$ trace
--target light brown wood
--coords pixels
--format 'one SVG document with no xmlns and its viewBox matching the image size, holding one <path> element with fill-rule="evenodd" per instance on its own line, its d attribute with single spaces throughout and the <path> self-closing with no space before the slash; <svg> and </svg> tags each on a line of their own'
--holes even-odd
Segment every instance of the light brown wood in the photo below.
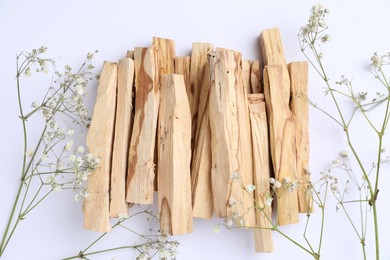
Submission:
<svg viewBox="0 0 390 260">
<path fill-rule="evenodd" d="M 175 69 L 174 73 L 176 74 L 180 74 L 184 76 L 184 80 L 186 88 L 187 95 L 191 94 L 190 93 L 190 85 L 191 87 L 190 78 L 190 70 L 191 60 L 190 56 L 184 56 L 180 57 L 175 57 L 174 61 L 175 63 Z"/>
<path fill-rule="evenodd" d="M 246 93 L 251 93 L 251 66 L 253 62 L 253 61 L 243 59 L 242 62 L 242 79 Z"/>
<path fill-rule="evenodd" d="M 239 69 L 234 71 L 236 82 L 236 93 L 237 97 L 236 101 L 237 107 L 237 115 L 239 130 L 239 140 L 238 138 L 240 153 L 240 172 L 242 183 L 246 188 L 249 185 L 253 185 L 253 167 L 251 131 L 248 105 L 247 92 L 250 87 L 249 76 L 250 66 L 246 73 L 247 87 L 241 79 L 243 79 L 243 70 L 238 66 Z M 252 226 L 256 225 L 254 196 L 254 192 L 247 191 L 240 186 L 236 187 L 238 196 L 242 196 L 243 206 L 245 210 L 242 214 L 240 221 L 241 221 L 240 225 Z M 234 56 L 235 62 L 243 64 L 242 59 L 242 55 L 238 52 L 234 52 Z M 235 208 L 233 206 L 227 210 Z M 234 185 L 239 183 L 235 182 Z M 232 214 L 234 211 L 231 211 Z"/>
<path fill-rule="evenodd" d="M 309 170 L 309 158 L 310 154 L 309 137 L 309 130 L 308 119 L 309 113 L 307 97 L 308 97 L 308 62 L 293 62 L 288 65 L 291 83 L 291 100 L 290 105 L 294 116 L 296 120 L 296 129 L 297 171 L 297 179 L 300 183 L 300 187 L 298 191 L 299 209 L 299 213 L 307 213 L 313 211 L 313 203 L 311 193 L 310 181 Z"/>
<path fill-rule="evenodd" d="M 191 194 L 190 171 L 191 149 L 190 145 L 191 129 L 191 114 L 184 81 L 183 75 L 161 75 L 161 94 L 159 114 L 159 156 L 158 165 L 159 169 L 158 194 L 161 233 L 165 235 L 177 235 L 192 232 L 192 213 Z"/>
<path fill-rule="evenodd" d="M 174 72 L 174 59 L 176 55 L 175 44 L 174 40 L 170 39 L 155 37 L 153 37 L 153 45 L 156 49 L 158 54 L 158 58 L 159 70 L 160 75 L 167 74 L 173 74 Z"/>
<path fill-rule="evenodd" d="M 281 161 L 278 180 L 282 183 L 282 187 L 278 189 L 277 197 L 278 199 L 277 207 L 278 213 L 278 225 L 286 225 L 295 223 L 299 222 L 298 199 L 297 188 L 290 189 L 290 184 L 286 184 L 286 182 L 296 182 L 295 175 L 296 177 L 296 153 L 295 134 L 296 130 L 295 121 L 293 118 L 289 118 L 286 122 L 284 128 L 283 135 L 282 148 Z"/>
<path fill-rule="evenodd" d="M 286 130 L 287 122 L 293 120 L 289 106 L 290 98 L 290 82 L 287 67 L 286 65 L 280 65 L 270 66 L 265 66 L 264 79 L 264 90 L 269 124 L 270 138 L 270 147 L 273 166 L 275 177 L 278 181 L 283 182 L 284 178 L 288 177 L 291 181 L 295 181 L 295 166 L 290 166 L 296 163 L 295 154 L 295 148 L 293 149 L 286 143 L 295 137 L 295 123 L 290 123 L 289 130 Z M 296 196 L 296 190 L 293 192 L 279 192 L 278 197 L 278 224 L 283 225 L 294 223 L 298 220 L 298 205 L 293 205 L 290 203 L 298 203 L 297 198 L 291 198 Z"/>
<path fill-rule="evenodd" d="M 265 66 L 268 65 L 285 65 L 286 61 L 282 44 L 279 28 L 273 28 L 269 29 L 263 30 L 260 36 L 260 41 L 262 52 L 263 59 L 263 63 Z"/>
<path fill-rule="evenodd" d="M 196 132 L 199 102 L 199 97 L 204 75 L 204 67 L 208 60 L 207 56 L 209 52 L 213 50 L 213 45 L 209 43 L 193 43 L 192 46 L 191 60 L 190 71 L 190 86 L 188 95 L 192 118 L 191 148 L 193 148 L 194 142 L 195 142 Z"/>
<path fill-rule="evenodd" d="M 170 74 L 174 74 L 174 59 L 176 55 L 175 44 L 174 40 L 170 39 L 157 37 L 153 37 L 153 45 L 157 51 L 158 65 L 159 75 Z M 159 145 L 158 134 L 156 137 L 156 142 L 154 158 L 155 170 L 155 176 L 159 175 L 158 174 L 158 143 Z M 158 180 L 157 176 L 154 180 L 154 190 L 157 191 L 158 189 Z"/>
<path fill-rule="evenodd" d="M 128 58 L 130 58 L 134 60 L 134 51 L 132 50 L 128 50 L 126 56 Z"/>
<path fill-rule="evenodd" d="M 213 200 L 211 184 L 211 138 L 208 103 L 210 87 L 210 72 L 208 64 L 205 65 L 204 77 L 199 99 L 198 119 L 197 122 L 198 126 L 197 129 L 193 154 L 191 168 L 192 201 L 193 209 L 193 217 L 204 218 L 210 219 L 212 217 L 213 209 Z"/>
<path fill-rule="evenodd" d="M 251 85 L 251 93 L 263 93 L 262 80 L 262 71 L 260 67 L 260 63 L 258 60 L 254 60 L 251 66 L 251 73 L 250 77 Z"/>
<path fill-rule="evenodd" d="M 248 225 L 251 221 L 251 215 L 248 211 L 253 212 L 253 195 L 248 194 L 241 184 L 246 185 L 251 184 L 252 170 L 248 173 L 242 165 L 242 151 L 240 131 L 249 126 L 241 125 L 248 114 L 245 115 L 245 111 L 241 109 L 244 104 L 240 103 L 243 97 L 244 90 L 241 78 L 241 71 L 240 67 L 241 55 L 232 51 L 222 51 L 212 52 L 209 56 L 209 60 L 211 84 L 209 99 L 212 161 L 212 184 L 214 211 L 217 217 L 232 217 L 233 214 L 239 225 Z M 246 116 L 242 117 L 238 113 L 242 113 Z M 238 175 L 238 178 L 231 178 Z"/>
<path fill-rule="evenodd" d="M 154 156 L 155 140 L 157 128 L 157 120 L 159 105 L 160 94 L 159 87 L 159 75 L 157 54 L 156 50 L 153 46 L 148 48 L 134 48 L 134 55 L 135 77 L 136 86 L 135 103 L 135 115 L 131 140 L 129 151 L 129 162 L 127 180 L 127 189 L 126 200 L 127 202 L 143 204 L 153 204 L 154 182 L 155 175 L 153 160 Z"/>
<path fill-rule="evenodd" d="M 259 229 L 254 229 L 255 247 L 257 253 L 268 252 L 273 252 L 273 248 L 272 231 L 269 229 L 272 228 L 272 206 L 264 204 L 269 197 L 270 199 L 270 188 L 269 181 L 271 174 L 269 152 L 269 148 L 268 125 L 264 98 L 264 94 L 249 94 L 248 96 L 251 127 L 253 162 L 253 168 L 254 184 L 256 187 L 255 193 L 256 211 L 256 225 Z"/>
<path fill-rule="evenodd" d="M 87 145 L 90 152 L 101 159 L 98 169 L 89 177 L 87 187 L 89 196 L 85 198 L 83 207 L 84 217 L 84 228 L 90 230 L 100 232 L 107 232 L 111 230 L 109 219 L 109 189 L 111 165 L 112 143 L 114 132 L 115 109 L 116 103 L 117 75 L 117 67 L 116 63 L 108 62 L 104 62 L 103 68 L 100 77 L 97 96 L 92 120 L 86 140 Z"/>
<path fill-rule="evenodd" d="M 134 61 L 128 57 L 124 59 L 120 59 L 118 63 L 118 77 L 117 98 L 116 111 L 115 130 L 113 148 L 110 190 L 110 217 L 117 217 L 121 214 L 128 215 L 128 206 L 126 202 L 126 187 L 127 161 L 131 134 L 130 129 L 132 118 L 131 116 L 132 112 L 132 93 L 134 73 Z"/>
</svg>

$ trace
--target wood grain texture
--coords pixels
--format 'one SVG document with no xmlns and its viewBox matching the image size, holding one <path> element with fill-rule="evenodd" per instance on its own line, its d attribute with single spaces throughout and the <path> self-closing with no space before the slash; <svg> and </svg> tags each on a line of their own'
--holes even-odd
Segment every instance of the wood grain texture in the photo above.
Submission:
<svg viewBox="0 0 390 260">
<path fill-rule="evenodd" d="M 296 164 L 296 155 L 295 148 L 291 149 L 291 144 L 284 142 L 293 142 L 289 139 L 295 138 L 295 123 L 289 106 L 290 98 L 290 81 L 286 65 L 269 65 L 265 67 L 264 78 L 264 91 L 266 103 L 269 125 L 271 154 L 275 178 L 282 183 L 287 176 L 291 181 L 295 181 L 295 174 L 296 166 L 291 166 Z M 283 225 L 294 223 L 298 220 L 298 204 L 294 205 L 288 205 L 292 203 L 297 203 L 297 197 L 296 190 L 293 192 L 281 192 L 278 196 L 278 224 Z M 290 120 L 289 127 L 286 131 L 287 124 Z M 295 146 L 295 139 L 293 144 Z"/>
<path fill-rule="evenodd" d="M 199 100 L 198 118 L 197 123 L 198 124 L 197 129 L 191 167 L 192 204 L 193 206 L 193 217 L 204 218 L 210 219 L 212 217 L 213 209 L 213 200 L 211 184 L 211 139 L 209 111 L 209 105 L 208 105 L 210 86 L 210 72 L 208 64 L 205 65 L 204 77 Z"/>
<path fill-rule="evenodd" d="M 187 95 L 191 94 L 190 93 L 190 85 L 191 87 L 190 78 L 190 70 L 191 60 L 190 56 L 182 56 L 180 57 L 175 57 L 174 62 L 175 64 L 174 73 L 177 74 L 183 75 L 186 88 Z"/>
<path fill-rule="evenodd" d="M 242 62 L 242 79 L 244 86 L 245 91 L 247 94 L 251 93 L 251 66 L 253 62 L 253 61 L 243 59 Z"/>
<path fill-rule="evenodd" d="M 260 63 L 258 60 L 254 60 L 251 66 L 250 82 L 251 84 L 251 93 L 263 93 L 262 78 L 262 72 Z"/>
<path fill-rule="evenodd" d="M 255 247 L 257 253 L 269 252 L 273 252 L 272 230 L 266 228 L 272 228 L 272 207 L 265 204 L 266 199 L 270 197 L 270 189 L 269 180 L 271 176 L 271 163 L 269 155 L 269 145 L 268 126 L 265 103 L 263 94 L 250 94 L 248 96 L 251 127 L 253 162 L 253 168 L 254 184 L 256 187 L 255 193 L 256 211 L 256 225 L 259 229 L 254 229 Z"/>
<path fill-rule="evenodd" d="M 191 146 L 192 149 L 195 142 L 198 112 L 199 102 L 200 88 L 201 90 L 204 75 L 204 71 L 205 65 L 208 60 L 208 53 L 213 50 L 213 45 L 209 43 L 193 43 L 192 46 L 191 60 L 190 71 L 190 86 L 188 95 L 192 118 L 192 127 Z"/>
<path fill-rule="evenodd" d="M 184 81 L 183 75 L 161 75 L 161 95 L 159 113 L 159 136 L 160 136 L 158 165 L 159 169 L 158 194 L 158 201 L 160 216 L 160 223 L 161 233 L 165 235 L 177 235 L 192 232 L 192 211 L 191 194 L 190 171 L 191 149 L 190 145 L 191 129 L 191 114 Z"/>
<path fill-rule="evenodd" d="M 160 75 L 167 74 L 173 74 L 174 72 L 174 59 L 176 55 L 175 44 L 174 40 L 170 39 L 163 38 L 157 37 L 153 37 L 153 45 L 156 49 L 158 57 L 158 61 L 159 67 L 158 67 Z"/>
<path fill-rule="evenodd" d="M 111 226 L 109 222 L 109 189 L 111 166 L 112 144 L 114 133 L 115 108 L 116 104 L 117 74 L 117 67 L 116 63 L 108 62 L 104 62 L 103 68 L 100 77 L 97 96 L 92 119 L 91 125 L 89 129 L 86 141 L 89 151 L 95 156 L 99 157 L 101 161 L 98 168 L 89 178 L 87 187 L 89 196 L 85 198 L 83 207 L 84 217 L 84 228 L 90 230 L 100 232 L 107 232 L 111 230 Z"/>
<path fill-rule="evenodd" d="M 128 206 L 126 202 L 126 180 L 128 160 L 127 161 L 130 142 L 132 119 L 132 93 L 134 74 L 134 61 L 128 57 L 124 59 L 120 59 L 118 63 L 118 82 L 117 93 L 116 114 L 112 161 L 111 179 L 110 186 L 110 217 L 117 217 L 121 214 L 128 215 Z"/>
<path fill-rule="evenodd" d="M 157 37 L 153 37 L 153 45 L 156 50 L 157 54 L 158 64 L 158 71 L 159 75 L 170 74 L 174 74 L 174 59 L 176 55 L 175 44 L 174 40 L 165 38 Z M 158 134 L 156 137 L 156 142 L 154 158 L 155 170 L 155 176 L 159 175 L 158 174 L 158 166 L 157 168 L 158 160 L 158 147 L 159 139 L 158 141 Z M 154 190 L 157 191 L 158 189 L 158 178 L 154 178 Z M 161 81 L 157 84 L 161 85 Z"/>
<path fill-rule="evenodd" d="M 278 189 L 277 197 L 278 201 L 277 205 L 278 215 L 278 225 L 284 225 L 293 224 L 299 222 L 298 200 L 297 189 L 295 188 L 291 188 L 291 183 L 296 181 L 295 177 L 296 175 L 296 153 L 295 134 L 296 130 L 295 121 L 293 118 L 288 118 L 284 126 L 282 146 L 281 162 L 279 171 L 278 176 L 279 181 L 282 183 L 282 187 Z"/>
<path fill-rule="evenodd" d="M 299 209 L 299 213 L 307 213 L 313 211 L 313 202 L 311 194 L 310 177 L 308 174 L 310 150 L 309 139 L 309 125 L 308 121 L 309 115 L 309 105 L 307 100 L 308 94 L 308 62 L 293 62 L 288 65 L 291 83 L 291 99 L 290 104 L 292 112 L 296 120 L 296 130 L 297 170 L 297 175 L 296 177 L 300 184 L 300 187 L 298 191 Z"/>
<path fill-rule="evenodd" d="M 134 48 L 134 58 L 136 89 L 135 100 L 135 114 L 132 134 L 129 151 L 129 162 L 127 178 L 127 189 L 126 200 L 127 202 L 143 204 L 153 204 L 154 182 L 155 177 L 153 160 L 154 156 L 155 142 L 157 127 L 157 120 L 159 105 L 160 94 L 159 87 L 159 78 L 158 61 L 156 49 L 153 46 L 148 48 Z"/>
<path fill-rule="evenodd" d="M 252 170 L 248 173 L 242 165 L 242 150 L 240 132 L 249 125 L 243 124 L 247 115 L 242 108 L 245 104 L 240 104 L 243 98 L 244 90 L 241 78 L 241 54 L 231 51 L 222 50 L 217 52 L 212 52 L 209 56 L 210 75 L 211 85 L 209 97 L 210 126 L 211 132 L 212 169 L 211 174 L 213 195 L 214 211 L 217 217 L 232 217 L 233 214 L 239 225 L 244 225 L 249 224 L 254 217 L 248 211 L 253 211 L 253 194 L 249 195 L 241 185 L 241 181 L 245 185 L 251 184 Z M 240 175 L 239 179 L 230 177 L 235 175 Z M 244 116 L 238 114 L 243 112 Z"/>
<path fill-rule="evenodd" d="M 260 36 L 260 43 L 262 52 L 263 62 L 264 66 L 269 65 L 286 65 L 286 61 L 280 34 L 279 28 L 273 28 L 269 29 L 263 30 Z"/>
</svg>

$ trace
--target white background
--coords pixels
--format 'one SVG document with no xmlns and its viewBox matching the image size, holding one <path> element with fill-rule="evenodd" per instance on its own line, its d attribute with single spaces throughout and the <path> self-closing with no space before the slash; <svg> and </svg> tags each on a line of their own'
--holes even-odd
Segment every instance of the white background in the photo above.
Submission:
<svg viewBox="0 0 390 260">
<path fill-rule="evenodd" d="M 96 49 L 100 51 L 94 62 L 99 68 L 104 60 L 115 61 L 124 56 L 127 49 L 149 45 L 153 36 L 168 37 L 176 40 L 177 55 L 189 55 L 192 42 L 209 42 L 217 46 L 242 51 L 244 59 L 260 59 L 258 36 L 263 28 L 280 27 L 287 61 L 305 60 L 299 49 L 297 34 L 300 27 L 306 22 L 311 6 L 317 1 L 256 1 L 242 0 L 208 1 L 204 0 L 126 1 L 122 0 L 100 1 L 87 0 L 83 1 L 70 0 L 62 1 L 39 0 L 35 1 L 0 0 L 0 65 L 1 93 L 0 112 L 2 125 L 0 132 L 0 232 L 4 228 L 18 184 L 22 157 L 22 132 L 18 114 L 15 81 L 15 57 L 17 53 L 44 45 L 49 47 L 48 56 L 59 57 L 58 66 L 69 64 L 76 67 L 82 62 L 86 53 Z M 332 11 L 328 20 L 332 40 L 324 50 L 327 68 L 332 81 L 337 80 L 342 73 L 352 79 L 357 88 L 376 91 L 372 77 L 367 71 L 370 57 L 374 51 L 385 52 L 390 50 L 389 22 L 390 2 L 386 0 L 369 1 L 353 0 L 346 1 L 332 0 L 321 3 Z M 58 259 L 76 254 L 94 239 L 98 234 L 82 230 L 81 204 L 74 202 L 72 193 L 63 192 L 54 195 L 21 223 L 3 259 Z M 249 230 L 222 231 L 218 234 L 213 233 L 212 227 L 222 220 L 195 220 L 194 233 L 175 238 L 181 243 L 177 259 L 311 259 L 311 257 L 279 235 L 274 235 L 275 250 L 274 254 L 254 254 L 253 233 Z M 342 131 L 319 111 L 310 110 L 311 157 L 311 170 L 314 180 L 319 179 L 319 172 L 328 166 L 341 150 L 348 149 Z M 359 242 L 341 212 L 336 214 L 333 201 L 327 211 L 322 259 L 362 259 Z M 390 227 L 388 220 L 390 212 L 388 204 L 390 192 L 386 184 L 390 181 L 388 166 L 382 175 L 379 197 L 379 214 L 382 254 L 382 259 L 390 259 L 390 249 L 389 245 Z M 352 138 L 360 144 L 358 148 L 362 152 L 365 165 L 369 165 L 374 160 L 375 142 L 366 128 L 353 124 Z M 27 106 L 40 97 L 47 86 L 47 80 L 27 80 L 23 89 Z M 322 91 L 323 84 L 311 68 L 309 89 L 311 99 L 325 107 L 331 107 L 330 98 L 324 98 Z M 135 242 L 127 233 L 117 233 L 96 249 L 119 245 L 131 244 Z M 100 255 L 91 259 L 110 259 L 115 256 L 119 259 L 135 259 L 136 254 L 129 250 Z M 281 228 L 284 232 L 302 241 L 304 214 L 300 224 Z M 315 240 L 320 219 L 319 209 L 313 217 L 310 236 Z M 369 259 L 373 259 L 373 237 L 370 231 L 367 238 Z M 33 132 L 41 126 L 41 120 L 29 124 Z M 135 221 L 132 225 L 142 229 L 143 221 Z M 342 102 L 344 109 L 348 109 L 350 103 Z M 95 92 L 89 101 L 92 105 Z M 390 143 L 387 137 L 385 146 Z"/>
</svg>

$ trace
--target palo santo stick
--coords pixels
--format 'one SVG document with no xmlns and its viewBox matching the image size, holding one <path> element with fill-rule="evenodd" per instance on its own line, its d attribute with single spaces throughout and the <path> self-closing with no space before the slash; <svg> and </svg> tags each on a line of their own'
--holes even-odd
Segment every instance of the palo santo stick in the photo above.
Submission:
<svg viewBox="0 0 390 260">
<path fill-rule="evenodd" d="M 85 198 L 83 207 L 84 217 L 84 228 L 90 230 L 101 232 L 107 232 L 111 230 L 111 226 L 109 222 L 109 188 L 111 165 L 112 143 L 114 132 L 115 109 L 116 103 L 117 73 L 117 66 L 115 63 L 105 62 L 101 73 L 96 101 L 92 120 L 86 141 L 88 147 L 90 152 L 101 159 L 98 169 L 88 178 L 88 190 L 89 196 Z"/>
<path fill-rule="evenodd" d="M 188 93 L 189 102 L 191 111 L 192 121 L 191 148 L 193 148 L 194 143 L 196 135 L 196 130 L 198 113 L 200 89 L 201 89 L 204 73 L 204 67 L 208 60 L 208 53 L 213 50 L 213 45 L 209 43 L 193 43 L 192 46 L 191 62 L 190 69 L 190 88 Z"/>
<path fill-rule="evenodd" d="M 253 210 L 253 195 L 249 195 L 241 185 L 253 184 L 253 182 L 247 181 L 252 179 L 252 170 L 248 173 L 245 167 L 242 167 L 242 161 L 240 131 L 245 133 L 244 129 L 245 125 L 241 125 L 245 120 L 238 114 L 246 112 L 240 108 L 245 104 L 239 104 L 244 94 L 240 68 L 241 54 L 230 51 L 222 51 L 217 52 L 213 52 L 209 55 L 210 75 L 211 85 L 209 97 L 209 107 L 211 132 L 212 150 L 212 184 L 214 211 L 217 217 L 231 217 L 235 216 L 234 219 L 239 221 L 238 225 L 243 225 L 251 223 L 251 213 L 247 214 L 249 208 Z"/>
<path fill-rule="evenodd" d="M 237 69 L 233 52 L 225 51 L 213 52 L 209 54 L 210 78 L 211 84 L 209 98 L 209 107 L 210 117 L 214 120 L 210 120 L 212 157 L 212 186 L 214 211 L 217 217 L 228 218 L 227 207 L 231 189 L 232 180 L 231 175 L 236 175 L 239 171 L 239 147 L 238 143 L 239 137 L 239 133 L 237 113 L 235 85 L 234 70 Z M 239 203 L 240 207 L 243 204 Z"/>
<path fill-rule="evenodd" d="M 128 50 L 127 53 L 126 57 L 129 58 L 133 59 L 134 61 L 134 51 L 132 50 Z"/>
<path fill-rule="evenodd" d="M 157 37 L 153 37 L 153 45 L 156 49 L 158 54 L 158 60 L 160 75 L 167 74 L 173 74 L 174 72 L 174 59 L 176 55 L 175 47 L 175 43 L 173 40 L 169 39 L 161 38 Z"/>
<path fill-rule="evenodd" d="M 116 116 L 112 161 L 110 199 L 111 197 L 110 206 L 110 217 L 117 217 L 121 214 L 128 214 L 128 206 L 126 202 L 126 188 L 127 162 L 130 140 L 130 130 L 132 118 L 131 116 L 132 112 L 132 93 L 134 73 L 134 64 L 133 60 L 129 58 L 120 59 L 118 63 L 118 82 Z"/>
<path fill-rule="evenodd" d="M 180 74 L 184 76 L 184 80 L 186 88 L 187 95 L 191 94 L 190 93 L 190 70 L 191 60 L 190 56 L 184 56 L 180 57 L 175 57 L 174 61 L 175 69 L 174 73 L 176 74 Z"/>
<path fill-rule="evenodd" d="M 252 65 L 253 61 L 243 59 L 242 62 L 242 79 L 246 93 L 251 93 L 251 63 Z"/>
<path fill-rule="evenodd" d="M 153 161 L 155 144 L 155 139 L 157 127 L 157 120 L 159 104 L 159 74 L 156 51 L 153 46 L 148 48 L 135 48 L 134 52 L 134 56 L 136 91 L 135 97 L 136 101 L 135 106 L 135 115 L 131 140 L 129 151 L 129 162 L 127 180 L 127 190 L 126 201 L 129 202 L 143 204 L 153 204 L 154 182 L 154 165 Z"/>
<path fill-rule="evenodd" d="M 272 207 L 265 204 L 266 200 L 270 198 L 270 187 L 269 182 L 270 176 L 269 140 L 268 133 L 268 126 L 264 98 L 264 94 L 248 94 L 250 120 L 251 124 L 252 146 L 253 156 L 254 184 L 256 187 L 255 193 L 256 211 L 256 226 L 260 228 L 254 230 L 255 248 L 257 253 L 268 252 L 273 252 L 272 230 L 266 228 L 272 228 Z"/>
<path fill-rule="evenodd" d="M 245 187 L 253 184 L 253 167 L 252 150 L 251 143 L 252 145 L 249 113 L 247 95 L 250 86 L 249 79 L 249 68 L 247 68 L 246 77 L 248 81 L 246 86 L 240 79 L 244 78 L 241 69 L 235 70 L 234 73 L 236 81 L 236 93 L 237 97 L 236 101 L 237 107 L 237 115 L 239 130 L 239 146 L 241 158 L 240 159 L 240 172 L 242 183 Z M 241 186 L 236 188 L 239 195 L 234 196 L 242 196 L 243 206 L 245 211 L 241 213 L 243 215 L 240 220 L 240 225 L 255 226 L 256 224 L 254 198 L 253 192 L 246 191 Z M 234 52 L 235 61 L 239 64 L 242 59 L 242 55 L 238 52 Z M 233 214 L 235 210 L 232 207 L 227 210 Z M 238 184 L 238 182 L 234 182 L 233 185 Z"/>
<path fill-rule="evenodd" d="M 271 28 L 273 29 L 269 29 L 263 30 L 260 36 L 260 42 L 262 51 L 263 59 L 263 63 L 265 66 L 268 65 L 285 65 L 286 61 L 283 48 L 279 29 L 277 28 Z"/>
<path fill-rule="evenodd" d="M 172 75 L 161 75 L 161 94 L 159 114 L 159 134 L 160 138 L 158 168 L 159 166 L 158 197 L 158 201 L 160 216 L 160 223 L 161 233 L 165 235 L 177 235 L 192 232 L 192 214 L 191 195 L 190 172 L 191 149 L 190 145 L 191 129 L 191 113 L 185 87 L 183 75 L 170 74 Z"/>
<path fill-rule="evenodd" d="M 261 80 L 262 76 L 261 74 L 262 70 L 260 68 L 260 62 L 256 60 L 252 62 L 251 69 L 250 81 L 251 85 L 251 93 L 263 93 L 263 89 Z"/>
<path fill-rule="evenodd" d="M 198 119 L 196 124 L 198 124 L 192 160 L 191 169 L 192 200 L 193 210 L 193 217 L 204 218 L 210 219 L 212 217 L 213 209 L 213 201 L 211 183 L 211 134 L 210 130 L 208 102 L 210 87 L 210 72 L 208 64 L 205 65 L 204 77 L 199 99 Z"/>
<path fill-rule="evenodd" d="M 168 74 L 174 74 L 174 59 L 176 55 L 175 44 L 174 40 L 163 38 L 157 37 L 153 37 L 153 45 L 157 51 L 158 61 L 158 65 L 159 75 Z M 157 134 L 156 139 L 155 153 L 154 155 L 155 173 L 156 177 L 158 174 L 158 168 L 157 166 L 158 162 L 158 149 L 159 139 L 158 141 L 159 136 Z M 154 183 L 154 190 L 157 191 L 158 186 L 157 182 L 159 178 L 155 178 Z M 158 85 L 161 85 L 160 81 Z"/>
<path fill-rule="evenodd" d="M 299 213 L 308 213 L 313 211 L 312 198 L 309 191 L 310 191 L 310 176 L 308 175 L 309 159 L 310 152 L 309 149 L 309 137 L 308 114 L 309 114 L 307 97 L 308 97 L 308 62 L 293 62 L 288 65 L 291 83 L 291 93 L 292 93 L 290 105 L 296 122 L 296 129 L 297 171 L 297 179 L 300 183 L 300 187 L 298 191 L 299 209 Z"/>
<path fill-rule="evenodd" d="M 291 166 L 296 164 L 295 159 L 296 154 L 295 149 L 291 149 L 291 144 L 285 142 L 291 142 L 290 139 L 294 139 L 295 135 L 295 123 L 290 123 L 287 129 L 287 121 L 293 121 L 289 107 L 290 93 L 290 82 L 286 65 L 273 66 L 265 66 L 264 90 L 269 124 L 271 153 L 275 178 L 279 181 L 283 183 L 286 177 L 291 181 L 295 181 L 295 167 Z M 279 192 L 278 197 L 278 225 L 284 225 L 294 223 L 298 220 L 298 205 L 289 205 L 292 203 L 297 203 L 297 197 L 296 191 L 292 192 Z M 295 146 L 295 139 L 293 144 Z"/>
<path fill-rule="evenodd" d="M 295 180 L 296 170 L 296 154 L 295 133 L 296 129 L 295 124 L 295 120 L 292 118 L 290 118 L 286 121 L 283 133 L 282 149 L 280 170 L 278 176 L 279 174 L 279 180 L 282 184 L 282 187 L 278 189 L 277 195 L 278 201 L 277 205 L 278 213 L 278 225 L 286 225 L 295 223 L 299 222 L 298 200 L 297 189 L 297 184 Z"/>
</svg>

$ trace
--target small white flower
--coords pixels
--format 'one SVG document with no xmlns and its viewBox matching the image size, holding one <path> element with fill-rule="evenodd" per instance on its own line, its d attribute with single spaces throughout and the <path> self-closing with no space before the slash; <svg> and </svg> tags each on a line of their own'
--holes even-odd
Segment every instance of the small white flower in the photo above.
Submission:
<svg viewBox="0 0 390 260">
<path fill-rule="evenodd" d="M 79 147 L 78 145 L 77 152 L 81 153 L 84 153 L 85 151 L 84 147 L 80 145 Z"/>
<path fill-rule="evenodd" d="M 70 129 L 67 131 L 67 135 L 70 136 L 74 134 L 74 130 L 72 129 Z"/>
<path fill-rule="evenodd" d="M 235 199 L 233 198 L 229 198 L 228 202 L 228 206 L 231 207 L 235 205 L 236 203 Z"/>
<path fill-rule="evenodd" d="M 72 148 L 73 144 L 73 140 L 69 140 L 66 144 L 64 149 L 66 150 L 64 151 L 68 151 Z"/>
<path fill-rule="evenodd" d="M 249 192 L 253 192 L 256 188 L 256 186 L 252 184 L 250 184 L 246 186 L 246 190 Z"/>
<path fill-rule="evenodd" d="M 76 83 L 77 85 L 81 85 L 85 83 L 85 79 L 81 77 L 80 77 L 76 79 Z"/>
<path fill-rule="evenodd" d="M 281 184 L 280 182 L 276 180 L 274 184 L 274 188 L 279 188 L 282 186 L 282 182 Z"/>
<path fill-rule="evenodd" d="M 84 87 L 81 85 L 76 85 L 76 92 L 79 96 L 83 96 L 84 94 Z"/>
<path fill-rule="evenodd" d="M 220 233 L 221 228 L 219 224 L 217 226 L 216 224 L 213 228 L 214 233 L 218 233 L 216 234 Z"/>
<path fill-rule="evenodd" d="M 274 184 L 275 183 L 275 179 L 274 178 L 270 178 L 269 180 L 270 184 Z"/>
<path fill-rule="evenodd" d="M 37 102 L 33 102 L 31 106 L 34 108 L 36 108 L 40 107 L 40 104 Z"/>
<path fill-rule="evenodd" d="M 341 157 L 344 158 L 348 158 L 349 156 L 348 151 L 341 151 L 340 154 Z"/>
<path fill-rule="evenodd" d="M 229 227 L 231 227 L 233 224 L 233 220 L 230 218 L 226 218 L 225 220 L 225 224 Z"/>
<path fill-rule="evenodd" d="M 266 206 L 271 206 L 272 204 L 273 198 L 269 196 L 267 196 L 264 203 Z"/>
<path fill-rule="evenodd" d="M 74 162 L 76 160 L 76 156 L 73 154 L 72 153 L 69 157 L 69 161 Z"/>
<path fill-rule="evenodd" d="M 26 156 L 28 157 L 32 157 L 34 153 L 34 151 L 33 150 L 30 150 L 26 151 Z"/>
</svg>

